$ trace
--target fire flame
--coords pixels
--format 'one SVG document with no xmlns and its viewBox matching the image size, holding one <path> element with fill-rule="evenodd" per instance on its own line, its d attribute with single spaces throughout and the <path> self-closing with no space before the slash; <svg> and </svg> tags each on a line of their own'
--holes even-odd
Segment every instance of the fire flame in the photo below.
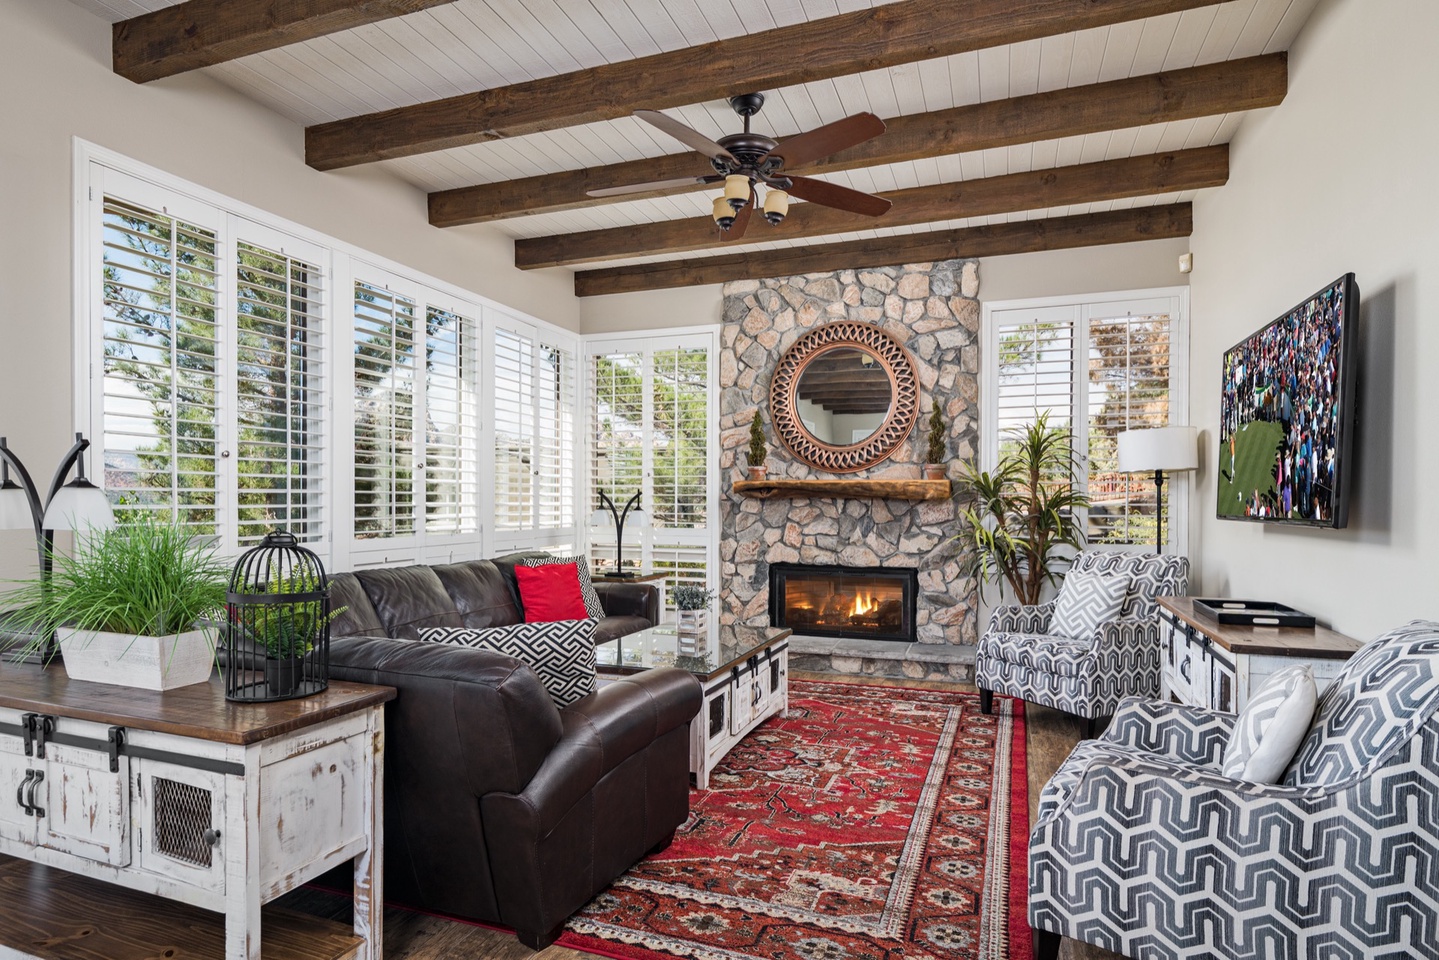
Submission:
<svg viewBox="0 0 1439 960">
<path fill-rule="evenodd" d="M 863 616 L 875 612 L 880 605 L 874 598 L 871 592 L 867 591 L 863 593 L 857 592 L 854 602 L 850 611 L 850 616 Z"/>
</svg>

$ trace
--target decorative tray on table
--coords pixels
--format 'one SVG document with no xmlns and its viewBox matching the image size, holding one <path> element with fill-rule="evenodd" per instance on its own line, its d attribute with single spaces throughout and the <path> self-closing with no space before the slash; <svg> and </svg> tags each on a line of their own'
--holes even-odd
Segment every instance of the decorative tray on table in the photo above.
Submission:
<svg viewBox="0 0 1439 960">
<path fill-rule="evenodd" d="M 1238 600 L 1223 598 L 1193 598 L 1194 611 L 1225 624 L 1276 627 L 1314 628 L 1316 621 L 1314 617 L 1283 604 L 1266 601 Z"/>
</svg>

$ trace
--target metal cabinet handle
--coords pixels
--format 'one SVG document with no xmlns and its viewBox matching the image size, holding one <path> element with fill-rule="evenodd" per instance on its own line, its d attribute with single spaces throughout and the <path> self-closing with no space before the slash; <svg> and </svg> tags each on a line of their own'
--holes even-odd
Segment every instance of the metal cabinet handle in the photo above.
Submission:
<svg viewBox="0 0 1439 960">
<path fill-rule="evenodd" d="M 26 815 L 33 815 L 33 807 L 25 800 L 25 794 L 35 775 L 36 771 L 27 769 L 26 776 L 22 782 L 17 786 L 16 799 L 17 804 Z"/>
<path fill-rule="evenodd" d="M 35 803 L 35 790 L 44 780 L 46 775 L 41 771 L 33 771 L 33 780 L 27 777 L 29 788 L 26 794 L 26 801 L 25 805 L 26 812 L 38 818 L 43 818 L 46 811 Z"/>
</svg>

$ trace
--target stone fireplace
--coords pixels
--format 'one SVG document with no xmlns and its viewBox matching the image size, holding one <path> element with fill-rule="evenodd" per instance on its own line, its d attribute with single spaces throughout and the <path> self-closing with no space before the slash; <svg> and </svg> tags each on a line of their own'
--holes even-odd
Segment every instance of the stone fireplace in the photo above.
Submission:
<svg viewBox="0 0 1439 960">
<path fill-rule="evenodd" d="M 733 483 L 743 479 L 749 422 L 758 408 L 767 427 L 769 478 L 836 479 L 797 460 L 774 437 L 767 393 L 775 365 L 788 347 L 813 328 L 836 319 L 878 324 L 904 345 L 914 362 L 922 394 L 919 424 L 889 459 L 870 469 L 843 475 L 847 479 L 916 479 L 922 474 L 931 399 L 938 399 L 947 427 L 948 476 L 957 479 L 959 462 L 973 457 L 977 447 L 980 313 L 977 260 L 928 263 L 730 283 L 725 286 L 719 363 L 721 428 L 721 618 L 727 622 L 768 623 L 779 599 L 771 596 L 771 567 L 776 564 L 913 571 L 912 644 L 881 645 L 911 652 L 931 644 L 939 661 L 945 646 L 975 644 L 977 636 L 977 602 L 974 582 L 961 576 L 953 540 L 957 512 L 955 500 L 846 499 L 825 497 L 756 499 L 735 493 Z M 870 616 L 834 626 L 834 611 L 826 616 L 835 629 L 809 623 L 803 631 L 853 644 Z M 906 667 L 903 675 L 927 675 Z M 847 590 L 835 587 L 827 598 Z"/>
<path fill-rule="evenodd" d="M 916 642 L 915 617 L 917 590 L 917 569 L 894 566 L 863 568 L 822 564 L 796 564 L 777 562 L 769 565 L 769 604 L 771 625 L 791 628 L 796 635 Z"/>
</svg>

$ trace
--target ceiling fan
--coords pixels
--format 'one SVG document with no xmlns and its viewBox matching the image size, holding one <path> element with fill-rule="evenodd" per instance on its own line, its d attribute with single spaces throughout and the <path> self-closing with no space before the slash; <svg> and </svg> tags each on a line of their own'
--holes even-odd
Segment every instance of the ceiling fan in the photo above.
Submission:
<svg viewBox="0 0 1439 960">
<path fill-rule="evenodd" d="M 714 174 L 674 179 L 589 191 L 587 195 L 598 198 L 648 192 L 694 184 L 724 183 L 724 195 L 714 200 L 712 216 L 727 241 L 742 238 L 759 199 L 756 187 L 762 183 L 766 189 L 762 209 L 766 221 L 775 226 L 787 216 L 790 195 L 811 202 L 867 216 L 880 216 L 890 208 L 891 201 L 825 181 L 785 173 L 785 167 L 799 167 L 882 134 L 886 125 L 873 113 L 859 113 L 781 141 L 749 131 L 751 118 L 761 110 L 765 99 L 762 93 L 748 93 L 729 98 L 730 107 L 744 119 L 744 132 L 728 135 L 714 141 L 690 127 L 654 110 L 637 110 L 634 115 L 711 159 Z"/>
</svg>

